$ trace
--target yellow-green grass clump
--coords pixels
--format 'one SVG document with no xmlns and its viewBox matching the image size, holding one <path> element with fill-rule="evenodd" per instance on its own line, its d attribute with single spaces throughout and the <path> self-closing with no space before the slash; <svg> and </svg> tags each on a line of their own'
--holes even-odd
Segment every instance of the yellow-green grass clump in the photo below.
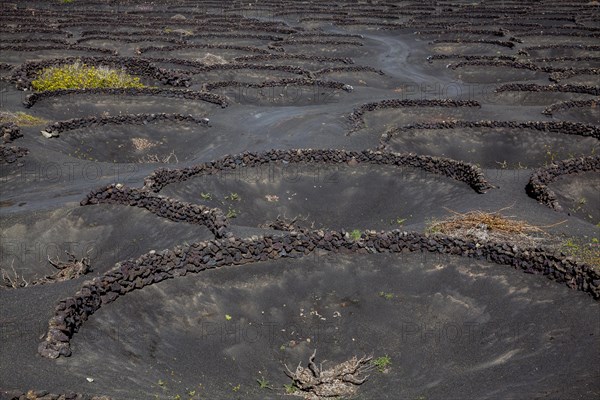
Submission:
<svg viewBox="0 0 600 400">
<path fill-rule="evenodd" d="M 77 62 L 76 63 L 67 65 L 47 67 L 38 72 L 36 79 L 31 82 L 35 91 L 44 91 L 64 89 L 108 88 L 142 88 L 146 86 L 140 82 L 140 78 L 133 76 L 122 70 L 113 69 L 105 67 L 87 66 L 89 65 Z"/>
<path fill-rule="evenodd" d="M 0 123 L 13 123 L 21 127 L 26 127 L 47 124 L 48 120 L 38 117 L 33 116 L 23 112 L 14 112 L 16 113 L 8 112 L 0 112 Z"/>
</svg>

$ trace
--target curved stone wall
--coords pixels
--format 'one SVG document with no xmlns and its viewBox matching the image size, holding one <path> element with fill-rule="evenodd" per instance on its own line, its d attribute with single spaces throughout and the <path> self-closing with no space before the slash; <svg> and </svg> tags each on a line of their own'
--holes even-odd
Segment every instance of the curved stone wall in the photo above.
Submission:
<svg viewBox="0 0 600 400">
<path fill-rule="evenodd" d="M 376 110 L 393 108 L 416 107 L 444 107 L 448 108 L 465 107 L 481 107 L 480 102 L 469 100 L 435 99 L 431 100 L 393 99 L 387 99 L 376 102 L 367 103 L 355 108 L 348 118 L 352 125 L 350 132 L 352 132 L 364 127 L 364 114 L 367 112 L 371 112 Z"/>
<path fill-rule="evenodd" d="M 422 129 L 433 130 L 464 128 L 493 128 L 527 129 L 536 130 L 542 132 L 551 132 L 588 137 L 592 137 L 596 139 L 600 140 L 600 126 L 588 124 L 565 121 L 499 121 L 495 120 L 473 121 L 457 120 L 432 123 L 419 123 L 407 125 L 386 131 L 382 136 L 380 144 L 385 145 L 390 141 L 392 137 L 406 131 Z"/>
<path fill-rule="evenodd" d="M 550 92 L 571 93 L 575 93 L 595 95 L 600 95 L 600 86 L 578 85 L 567 84 L 565 85 L 556 85 L 558 84 L 547 85 L 529 84 L 514 83 L 503 85 L 495 89 L 495 92 L 519 91 L 526 92 Z"/>
<path fill-rule="evenodd" d="M 594 99 L 571 101 L 567 101 L 554 104 L 546 108 L 541 114 L 552 116 L 555 112 L 570 109 L 572 108 L 595 107 L 600 103 L 600 98 L 594 98 Z"/>
<path fill-rule="evenodd" d="M 24 46 L 22 45 L 0 45 L 0 51 L 5 51 L 9 50 L 22 52 L 26 52 L 46 50 L 73 50 L 91 52 L 96 52 L 115 55 L 118 53 L 116 51 L 104 48 L 84 46 L 73 44 L 49 44 L 47 45 Z"/>
<path fill-rule="evenodd" d="M 428 236 L 420 233 L 395 231 L 375 233 L 365 231 L 359 240 L 353 240 L 346 231 L 319 231 L 303 231 L 245 239 L 232 237 L 224 239 L 196 243 L 158 252 L 152 251 L 134 260 L 129 260 L 116 264 L 115 268 L 100 276 L 85 282 L 73 296 L 60 300 L 56 306 L 44 340 L 38 347 L 39 355 L 49 358 L 71 355 L 70 340 L 88 318 L 100 308 L 133 291 L 169 279 L 228 265 L 241 265 L 289 257 L 301 257 L 309 254 L 316 249 L 340 253 L 373 253 L 434 252 L 474 258 L 522 269 L 526 272 L 546 275 L 550 279 L 563 283 L 568 286 L 591 294 L 595 300 L 600 299 L 600 275 L 594 268 L 548 253 L 544 249 L 536 248 L 521 249 L 517 245 L 490 242 L 480 243 L 439 235 Z"/>
<path fill-rule="evenodd" d="M 112 400 L 112 398 L 105 396 L 97 396 L 72 392 L 64 392 L 60 394 L 51 393 L 45 390 L 30 390 L 26 392 L 18 390 L 10 391 L 0 390 L 0 399 L 5 400 Z"/>
<path fill-rule="evenodd" d="M 183 222 L 205 226 L 218 238 L 226 236 L 226 231 L 228 224 L 226 217 L 220 209 L 207 207 L 203 205 L 193 204 L 159 196 L 149 191 L 125 187 L 119 184 L 114 184 L 103 188 L 97 189 L 89 193 L 86 198 L 81 201 L 79 205 L 110 204 L 117 204 L 137 207 L 145 209 L 158 216 L 176 222 Z"/>
<path fill-rule="evenodd" d="M 332 81 L 325 81 L 317 79 L 301 78 L 287 78 L 289 79 L 272 80 L 256 83 L 232 81 L 214 82 L 210 82 L 203 85 L 203 90 L 211 91 L 217 89 L 227 87 L 265 88 L 268 87 L 293 86 L 313 86 L 334 89 L 343 90 L 349 92 L 353 90 L 352 86 L 340 82 Z"/>
<path fill-rule="evenodd" d="M 271 43 L 271 44 L 276 46 L 297 45 L 334 45 L 338 46 L 340 45 L 347 46 L 356 46 L 358 47 L 363 46 L 363 43 L 353 40 L 344 40 L 322 39 L 288 39 L 280 41 Z"/>
<path fill-rule="evenodd" d="M 317 61 L 318 62 L 337 62 L 345 64 L 354 64 L 354 61 L 350 58 L 346 58 L 322 56 L 317 56 L 306 54 L 272 54 L 256 55 L 235 57 L 234 61 L 238 62 L 251 61 L 249 62 L 258 61 L 285 60 Z"/>
<path fill-rule="evenodd" d="M 138 50 L 140 54 L 146 53 L 152 51 L 159 52 L 167 52 L 176 50 L 189 49 L 221 49 L 236 50 L 255 53 L 264 54 L 270 54 L 267 50 L 256 47 L 248 46 L 243 46 L 223 44 L 197 44 L 188 43 L 184 44 L 180 44 L 169 46 L 151 46 L 143 47 Z"/>
<path fill-rule="evenodd" d="M 489 40 L 483 39 L 436 39 L 430 43 L 437 44 L 447 43 L 464 44 L 488 44 L 495 45 L 503 47 L 513 48 L 516 43 L 509 41 Z"/>
<path fill-rule="evenodd" d="M 403 154 L 366 150 L 362 151 L 296 149 L 288 150 L 273 150 L 262 153 L 255 153 L 247 152 L 231 156 L 227 156 L 218 160 L 180 169 L 158 169 L 144 180 L 144 189 L 158 192 L 165 186 L 172 183 L 185 181 L 195 176 L 210 175 L 222 170 L 232 170 L 242 167 L 251 167 L 279 161 L 290 163 L 330 163 L 334 164 L 345 163 L 366 163 L 371 164 L 413 167 L 444 176 L 466 183 L 479 193 L 484 193 L 493 186 L 487 182 L 481 170 L 472 164 L 441 157 L 426 156 L 407 153 Z"/>
<path fill-rule="evenodd" d="M 182 72 L 193 73 L 215 71 L 237 70 L 246 69 L 250 70 L 273 71 L 277 71 L 300 75 L 309 75 L 309 71 L 296 66 L 286 65 L 267 65 L 244 63 L 228 64 L 206 64 L 199 61 L 173 58 L 153 58 L 147 58 L 145 59 L 151 62 L 157 62 L 170 63 L 188 66 L 194 68 L 190 71 L 184 71 Z"/>
<path fill-rule="evenodd" d="M 219 105 L 223 108 L 227 107 L 228 103 L 225 97 L 211 93 L 181 89 L 151 88 L 94 88 L 90 89 L 62 89 L 50 91 L 36 92 L 28 96 L 23 103 L 25 107 L 30 108 L 39 101 L 45 99 L 73 95 L 79 95 L 83 94 L 90 95 L 100 95 L 153 96 L 194 100 L 200 100 Z"/>
<path fill-rule="evenodd" d="M 314 72 L 314 75 L 321 75 L 330 73 L 343 72 L 371 72 L 375 73 L 379 75 L 386 75 L 383 71 L 370 67 L 366 66 L 359 66 L 349 65 L 351 66 L 328 67 L 320 69 Z"/>
<path fill-rule="evenodd" d="M 57 137 L 59 133 L 91 126 L 98 126 L 110 124 L 117 125 L 127 124 L 140 125 L 151 122 L 162 121 L 180 121 L 189 122 L 209 126 L 209 120 L 206 118 L 200 118 L 189 115 L 158 113 L 156 114 L 128 114 L 113 116 L 93 116 L 82 118 L 76 118 L 68 120 L 54 122 L 46 127 L 45 132 Z"/>
<path fill-rule="evenodd" d="M 563 210 L 561 206 L 558 202 L 556 194 L 547 186 L 556 179 L 561 176 L 591 171 L 600 172 L 600 155 L 586 157 L 576 158 L 555 162 L 550 166 L 538 169 L 532 174 L 526 187 L 526 191 L 529 196 L 557 211 Z"/>
<path fill-rule="evenodd" d="M 434 54 L 426 58 L 430 61 L 436 60 L 457 59 L 462 59 L 467 61 L 486 60 L 495 60 L 512 61 L 516 61 L 517 57 L 509 55 L 470 55 L 458 54 L 455 53 L 451 54 Z"/>
</svg>

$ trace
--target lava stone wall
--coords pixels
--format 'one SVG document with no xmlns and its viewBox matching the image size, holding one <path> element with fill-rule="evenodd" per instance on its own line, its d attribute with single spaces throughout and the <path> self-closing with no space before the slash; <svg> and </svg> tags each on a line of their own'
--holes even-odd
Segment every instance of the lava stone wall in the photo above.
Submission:
<svg viewBox="0 0 600 400">
<path fill-rule="evenodd" d="M 143 208 L 160 217 L 174 221 L 202 225 L 206 226 L 217 238 L 229 237 L 233 234 L 228 231 L 228 221 L 222 210 L 209 208 L 202 205 L 188 203 L 156 195 L 167 184 L 185 181 L 195 176 L 211 175 L 223 171 L 229 171 L 237 168 L 258 166 L 274 162 L 299 163 L 341 163 L 356 164 L 365 163 L 379 165 L 402 166 L 417 168 L 429 172 L 443 175 L 468 184 L 478 193 L 482 193 L 491 188 L 480 169 L 470 164 L 450 159 L 412 154 L 400 154 L 369 151 L 351 152 L 340 150 L 327 150 L 295 149 L 293 150 L 272 150 L 265 153 L 252 153 L 248 152 L 181 169 L 158 169 L 145 179 L 143 189 L 132 189 L 119 184 L 102 187 L 92 191 L 81 201 L 80 205 L 107 204 L 118 204 Z"/>
<path fill-rule="evenodd" d="M 552 85 L 524 84 L 506 84 L 495 89 L 495 92 L 517 91 L 536 92 L 551 92 L 574 93 L 596 95 L 600 95 L 600 87 L 596 86 L 582 85 L 571 85 L 573 84 L 559 85 L 554 84 Z"/>
<path fill-rule="evenodd" d="M 447 108 L 466 107 L 481 107 L 480 102 L 469 100 L 435 99 L 431 100 L 420 99 L 422 100 L 402 99 L 389 99 L 376 102 L 368 103 L 364 104 L 357 108 L 355 108 L 348 118 L 352 125 L 352 132 L 364 127 L 364 115 L 366 112 L 370 112 L 381 109 L 412 107 L 443 107 Z"/>
<path fill-rule="evenodd" d="M 19 127 L 13 123 L 6 123 L 4 124 L 0 124 L 0 131 L 2 135 L 2 140 L 4 144 L 9 143 L 18 138 L 23 137 Z"/>
<path fill-rule="evenodd" d="M 45 50 L 74 50 L 92 52 L 96 52 L 108 54 L 117 55 L 116 51 L 104 48 L 91 47 L 74 44 L 49 44 L 45 45 L 25 46 L 16 44 L 18 45 L 0 45 L 0 51 L 5 51 L 9 50 L 13 51 L 26 52 Z"/>
<path fill-rule="evenodd" d="M 555 112 L 569 109 L 573 108 L 588 107 L 596 107 L 600 102 L 600 98 L 593 99 L 572 101 L 567 101 L 554 104 L 546 108 L 542 113 L 550 116 L 554 114 Z"/>
<path fill-rule="evenodd" d="M 525 190 L 529 196 L 557 211 L 562 210 L 562 206 L 558 202 L 556 194 L 547 186 L 556 179 L 561 176 L 591 171 L 600 172 L 600 155 L 576 158 L 553 163 L 552 165 L 542 168 L 536 170 L 530 178 Z"/>
<path fill-rule="evenodd" d="M 383 71 L 376 69 L 372 67 L 364 66 L 342 66 L 338 67 L 328 67 L 320 69 L 313 74 L 316 75 L 320 75 L 329 73 L 342 72 L 371 72 L 375 73 L 379 75 L 386 75 Z"/>
<path fill-rule="evenodd" d="M 253 83 L 234 81 L 212 82 L 204 84 L 202 89 L 209 91 L 225 87 L 236 87 L 259 88 L 286 86 L 314 86 L 332 89 L 343 90 L 350 93 L 354 88 L 351 86 L 340 82 L 332 81 L 325 81 L 316 79 L 302 78 L 286 78 L 288 79 L 283 79 L 271 81 L 272 80 L 258 83 Z"/>
<path fill-rule="evenodd" d="M 544 132 L 552 132 L 564 134 L 577 135 L 587 137 L 591 137 L 600 140 L 600 126 L 574 122 L 564 121 L 498 121 L 494 120 L 474 121 L 448 121 L 432 123 L 418 123 L 407 125 L 387 131 L 382 137 L 382 143 L 387 143 L 393 136 L 409 130 L 420 129 L 429 129 L 427 130 L 466 128 L 499 128 L 522 129 L 529 129 Z"/>
<path fill-rule="evenodd" d="M 13 123 L 7 123 L 5 124 L 0 124 L 0 130 L 2 137 L 2 144 L 0 144 L 0 165 L 14 163 L 20 158 L 28 154 L 29 149 L 17 146 L 5 146 L 9 143 L 18 138 L 23 136 L 18 126 Z"/>
<path fill-rule="evenodd" d="M 178 246 L 171 250 L 152 251 L 134 260 L 130 260 L 116 264 L 115 268 L 101 276 L 85 282 L 73 296 L 59 301 L 54 310 L 45 339 L 39 346 L 38 351 L 43 357 L 52 358 L 71 355 L 70 340 L 88 318 L 101 307 L 132 291 L 169 279 L 214 268 L 230 265 L 240 265 L 284 258 L 305 256 L 317 249 L 346 254 L 403 253 L 416 251 L 441 253 L 480 259 L 521 269 L 526 272 L 546 275 L 550 279 L 564 283 L 568 286 L 591 294 L 594 299 L 600 299 L 600 274 L 590 266 L 578 264 L 566 258 L 549 254 L 538 248 L 523 249 L 506 243 L 480 243 L 436 234 L 431 236 L 419 233 L 398 231 L 384 232 L 364 232 L 359 240 L 352 239 L 347 231 L 294 231 L 280 236 L 271 235 L 243 239 L 232 237 L 224 239 L 195 243 L 187 246 Z"/>
<path fill-rule="evenodd" d="M 210 126 L 208 118 L 200 118 L 189 115 L 177 114 L 155 113 L 157 114 L 129 114 L 113 116 L 93 116 L 82 118 L 78 118 L 62 121 L 58 121 L 46 126 L 45 131 L 56 137 L 61 132 L 78 129 L 91 126 L 100 126 L 109 124 L 118 125 L 143 125 L 147 123 L 162 121 L 190 122 L 206 126 Z"/>
<path fill-rule="evenodd" d="M 57 97 L 81 94 L 98 95 L 131 96 L 154 96 L 195 100 L 200 100 L 219 105 L 224 108 L 228 106 L 227 100 L 222 96 L 216 94 L 184 89 L 148 88 L 93 88 L 91 89 L 62 89 L 50 91 L 38 92 L 29 95 L 24 102 L 25 107 L 29 108 L 39 101 L 45 99 Z"/>
<path fill-rule="evenodd" d="M 138 49 L 140 54 L 152 51 L 171 51 L 185 49 L 223 49 L 236 50 L 255 53 L 264 54 L 270 54 L 267 50 L 256 47 L 249 46 L 245 46 L 222 44 L 196 44 L 188 43 L 184 44 L 180 44 L 169 46 L 149 46 Z"/>
<path fill-rule="evenodd" d="M 278 71 L 300 75 L 309 75 L 309 71 L 296 66 L 286 65 L 265 65 L 245 63 L 227 64 L 205 64 L 199 61 L 181 59 L 167 58 L 157 58 L 154 57 L 145 59 L 151 62 L 156 62 L 171 63 L 193 67 L 193 70 L 189 71 L 181 71 L 189 74 L 202 72 L 246 69 L 250 70 L 271 71 Z"/>
<path fill-rule="evenodd" d="M 350 58 L 344 58 L 323 56 L 319 56 L 304 54 L 289 54 L 269 54 L 257 55 L 243 56 L 237 57 L 233 60 L 237 62 L 250 61 L 259 61 L 282 60 L 300 60 L 305 61 L 328 62 L 332 62 L 336 63 L 338 62 L 346 64 L 354 64 L 354 61 Z"/>
<path fill-rule="evenodd" d="M 106 187 L 97 189 L 89 193 L 86 198 L 81 201 L 79 205 L 108 204 L 116 204 L 139 207 L 147 210 L 158 216 L 177 222 L 184 222 L 193 224 L 204 225 L 217 237 L 226 237 L 227 219 L 221 210 L 217 208 L 210 208 L 203 205 L 193 204 L 159 196 L 148 191 L 124 187 L 118 184 Z"/>
<path fill-rule="evenodd" d="M 496 45 L 504 47 L 513 48 L 515 45 L 515 43 L 511 41 L 488 40 L 486 39 L 436 39 L 431 42 L 432 44 L 443 43 L 459 43 L 457 44 L 466 43 L 489 44 Z M 471 18 L 473 17 L 468 17 Z"/>
<path fill-rule="evenodd" d="M 69 392 L 61 394 L 54 394 L 44 390 L 30 390 L 26 392 L 16 390 L 14 391 L 0 391 L 0 400 L 111 400 L 111 398 L 106 396 L 97 396 L 80 394 L 80 393 Z"/>
<path fill-rule="evenodd" d="M 232 170 L 237 168 L 258 166 L 272 162 L 282 161 L 288 163 L 330 163 L 334 164 L 345 163 L 365 163 L 379 165 L 402 166 L 418 168 L 433 173 L 443 175 L 468 184 L 478 193 L 483 193 L 494 186 L 486 181 L 482 171 L 475 166 L 464 162 L 440 157 L 418 155 L 409 153 L 405 154 L 390 153 L 367 150 L 361 151 L 296 149 L 288 150 L 272 150 L 262 153 L 247 152 L 231 156 L 227 156 L 218 160 L 180 169 L 158 169 L 144 180 L 144 188 L 156 192 L 160 191 L 166 184 L 184 181 L 194 176 L 212 174 L 222 170 Z"/>
</svg>

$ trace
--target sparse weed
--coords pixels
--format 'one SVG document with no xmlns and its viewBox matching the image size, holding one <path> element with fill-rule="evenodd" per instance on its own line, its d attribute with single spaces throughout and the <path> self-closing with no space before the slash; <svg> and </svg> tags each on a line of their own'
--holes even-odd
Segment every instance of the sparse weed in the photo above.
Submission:
<svg viewBox="0 0 600 400">
<path fill-rule="evenodd" d="M 236 218 L 238 216 L 238 212 L 234 209 L 233 208 L 229 208 L 227 213 L 226 216 L 229 219 Z"/>
<path fill-rule="evenodd" d="M 293 382 L 291 383 L 285 384 L 283 385 L 285 390 L 286 394 L 294 394 L 296 391 L 297 390 L 296 387 Z"/>
<path fill-rule="evenodd" d="M 361 231 L 357 229 L 355 229 L 350 233 L 350 237 L 355 241 L 358 241 L 361 237 Z"/>
<path fill-rule="evenodd" d="M 378 295 L 386 300 L 392 300 L 394 298 L 394 294 L 392 293 L 381 291 L 378 294 Z"/>
<path fill-rule="evenodd" d="M 231 201 L 240 201 L 241 199 L 241 198 L 238 193 L 233 192 L 228 195 L 225 196 L 225 199 Z"/>
<path fill-rule="evenodd" d="M 262 377 L 256 380 L 258 384 L 261 389 L 268 389 L 272 390 L 272 387 L 268 381 L 265 377 Z"/>
<path fill-rule="evenodd" d="M 372 360 L 372 364 L 376 367 L 379 372 L 385 372 L 391 364 L 391 359 L 387 354 L 384 356 L 382 356 Z"/>
<path fill-rule="evenodd" d="M 26 127 L 47 124 L 48 120 L 38 117 L 33 116 L 23 112 L 14 112 L 16 113 L 8 112 L 0 112 L 0 123 L 13 123 L 21 127 Z"/>
<path fill-rule="evenodd" d="M 578 238 L 568 238 L 559 245 L 559 250 L 578 261 L 600 268 L 600 252 L 599 239 L 595 237 L 588 241 Z"/>
</svg>

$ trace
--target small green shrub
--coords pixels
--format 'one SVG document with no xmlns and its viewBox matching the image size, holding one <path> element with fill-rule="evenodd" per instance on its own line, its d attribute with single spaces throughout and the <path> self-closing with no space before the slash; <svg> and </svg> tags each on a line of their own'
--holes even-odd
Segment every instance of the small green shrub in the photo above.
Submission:
<svg viewBox="0 0 600 400">
<path fill-rule="evenodd" d="M 40 71 L 32 82 L 33 90 L 42 91 L 65 89 L 104 88 L 142 88 L 146 86 L 140 82 L 140 78 L 131 75 L 122 70 L 113 69 L 105 67 L 88 66 L 88 65 L 77 62 L 76 63 L 67 65 L 47 67 Z"/>
<path fill-rule="evenodd" d="M 234 209 L 233 208 L 229 208 L 227 213 L 226 216 L 229 219 L 236 218 L 238 216 L 238 212 Z"/>
<path fill-rule="evenodd" d="M 355 241 L 358 241 L 361 237 L 361 231 L 357 229 L 355 229 L 350 233 L 350 237 Z"/>
<path fill-rule="evenodd" d="M 386 356 L 379 357 L 373 360 L 372 363 L 377 369 L 380 372 L 385 372 L 387 368 L 391 365 L 391 359 L 388 355 L 384 355 Z"/>
<path fill-rule="evenodd" d="M 394 294 L 392 293 L 381 291 L 378 294 L 378 295 L 386 300 L 392 300 L 394 298 Z"/>
<path fill-rule="evenodd" d="M 272 391 L 272 387 L 268 381 L 265 377 L 262 377 L 256 380 L 260 388 L 263 389 L 271 389 Z"/>
<path fill-rule="evenodd" d="M 292 382 L 293 383 L 285 384 L 283 385 L 285 390 L 286 394 L 293 394 L 295 393 L 297 389 L 294 383 Z"/>
<path fill-rule="evenodd" d="M 231 201 L 240 201 L 241 199 L 241 198 L 238 193 L 233 192 L 228 195 L 225 196 L 225 199 Z"/>
</svg>

